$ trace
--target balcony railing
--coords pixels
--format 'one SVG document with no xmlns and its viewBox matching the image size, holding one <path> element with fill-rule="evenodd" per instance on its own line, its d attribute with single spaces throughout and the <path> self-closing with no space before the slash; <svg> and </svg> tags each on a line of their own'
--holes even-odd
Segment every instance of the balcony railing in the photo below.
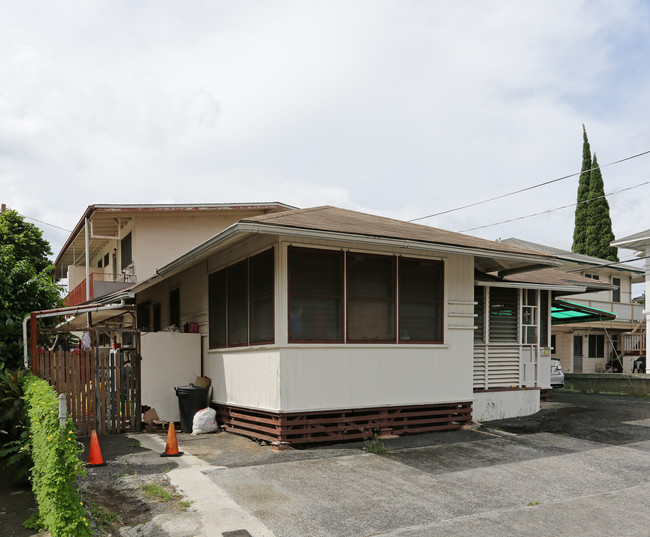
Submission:
<svg viewBox="0 0 650 537">
<path fill-rule="evenodd" d="M 629 321 L 638 322 L 644 319 L 643 310 L 643 306 L 636 303 L 628 303 L 581 299 L 577 298 L 571 298 L 571 302 L 581 304 L 598 309 L 612 312 L 616 314 L 616 321 Z"/>
<path fill-rule="evenodd" d="M 67 306 L 75 306 L 88 300 L 92 300 L 109 294 L 118 291 L 136 283 L 137 279 L 135 275 L 123 274 L 114 275 L 105 273 L 90 273 L 88 280 L 85 279 L 70 292 L 65 300 Z M 89 287 L 89 298 L 87 298 L 87 284 Z"/>
<path fill-rule="evenodd" d="M 646 336 L 645 332 L 636 332 L 638 333 L 623 334 L 623 339 L 622 343 L 623 347 L 623 355 L 641 356 L 646 354 Z"/>
</svg>

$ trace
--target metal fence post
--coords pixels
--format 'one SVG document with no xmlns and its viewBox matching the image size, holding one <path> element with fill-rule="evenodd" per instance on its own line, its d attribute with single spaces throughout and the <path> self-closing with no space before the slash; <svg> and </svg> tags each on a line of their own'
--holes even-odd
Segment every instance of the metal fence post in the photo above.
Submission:
<svg viewBox="0 0 650 537">
<path fill-rule="evenodd" d="M 58 397 L 59 407 L 59 421 L 60 427 L 65 427 L 67 420 L 67 405 L 66 398 L 65 394 L 61 393 Z"/>
</svg>

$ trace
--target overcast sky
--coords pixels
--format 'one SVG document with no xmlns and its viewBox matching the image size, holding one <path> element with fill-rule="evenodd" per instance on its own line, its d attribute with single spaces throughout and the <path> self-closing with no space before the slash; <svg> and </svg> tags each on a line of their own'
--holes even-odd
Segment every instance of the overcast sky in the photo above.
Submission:
<svg viewBox="0 0 650 537">
<path fill-rule="evenodd" d="M 122 1 L 0 2 L 0 201 L 21 214 L 70 230 L 89 204 L 279 201 L 301 207 L 328 204 L 407 220 L 436 213 L 580 171 L 583 122 L 600 166 L 650 149 L 650 4 L 644 1 L 353 1 Z M 429 225 L 458 231 L 576 203 L 576 176 L 527 193 L 420 221 Z M 516 237 L 571 249 L 574 208 L 469 232 L 490 239 Z M 620 237 L 649 228 L 650 188 L 649 184 L 609 197 L 615 236 Z M 606 193 L 650 181 L 650 155 L 602 169 Z M 37 222 L 57 254 L 68 233 Z"/>
</svg>

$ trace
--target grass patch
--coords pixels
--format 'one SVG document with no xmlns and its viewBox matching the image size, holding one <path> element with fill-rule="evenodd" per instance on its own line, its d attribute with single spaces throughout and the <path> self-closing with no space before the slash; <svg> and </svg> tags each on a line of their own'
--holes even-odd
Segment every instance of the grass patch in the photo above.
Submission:
<svg viewBox="0 0 650 537">
<path fill-rule="evenodd" d="M 532 501 L 528 503 L 527 506 L 536 506 L 541 504 L 541 502 L 537 501 Z"/>
<path fill-rule="evenodd" d="M 165 487 L 159 484 L 155 483 L 150 483 L 141 485 L 141 489 L 145 495 L 158 501 L 162 503 L 177 500 L 180 498 L 180 495 L 173 491 L 171 491 Z"/>
<path fill-rule="evenodd" d="M 373 440 L 371 441 L 367 441 L 364 446 L 364 451 L 375 454 L 380 455 L 386 455 L 390 450 L 384 445 L 384 443 L 379 440 Z"/>
<path fill-rule="evenodd" d="M 88 511 L 98 527 L 103 530 L 110 528 L 117 522 L 121 523 L 121 519 L 117 513 L 111 512 L 102 507 L 93 501 L 87 500 Z"/>
<path fill-rule="evenodd" d="M 187 511 L 193 502 L 191 501 L 183 500 L 179 500 L 178 503 L 179 509 L 182 511 Z"/>
</svg>

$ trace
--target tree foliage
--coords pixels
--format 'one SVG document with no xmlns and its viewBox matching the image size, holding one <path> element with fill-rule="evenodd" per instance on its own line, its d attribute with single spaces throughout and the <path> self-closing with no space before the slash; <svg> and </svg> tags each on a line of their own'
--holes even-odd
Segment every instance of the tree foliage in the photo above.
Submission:
<svg viewBox="0 0 650 537">
<path fill-rule="evenodd" d="M 578 253 L 586 253 L 586 233 L 589 207 L 587 201 L 590 187 L 591 169 L 592 160 L 590 146 L 587 135 L 585 126 L 583 124 L 583 150 L 581 172 L 579 179 L 577 198 L 577 204 L 575 212 L 575 219 L 573 240 L 572 251 Z"/>
<path fill-rule="evenodd" d="M 22 362 L 22 319 L 32 311 L 53 308 L 60 303 L 60 288 L 52 280 L 53 267 L 47 257 L 51 252 L 49 243 L 42 238 L 42 232 L 34 225 L 26 222 L 14 211 L 7 211 L 0 214 L 0 367 L 17 368 Z"/>
<path fill-rule="evenodd" d="M 575 213 L 574 240 L 572 247 L 572 251 L 598 258 L 613 261 L 619 261 L 617 254 L 617 248 L 609 246 L 614 239 L 609 205 L 604 193 L 604 184 L 600 168 L 595 154 L 591 158 L 591 152 L 586 130 L 583 124 L 583 152 L 582 169 L 579 181 L 578 192 L 578 202 Z"/>
</svg>

